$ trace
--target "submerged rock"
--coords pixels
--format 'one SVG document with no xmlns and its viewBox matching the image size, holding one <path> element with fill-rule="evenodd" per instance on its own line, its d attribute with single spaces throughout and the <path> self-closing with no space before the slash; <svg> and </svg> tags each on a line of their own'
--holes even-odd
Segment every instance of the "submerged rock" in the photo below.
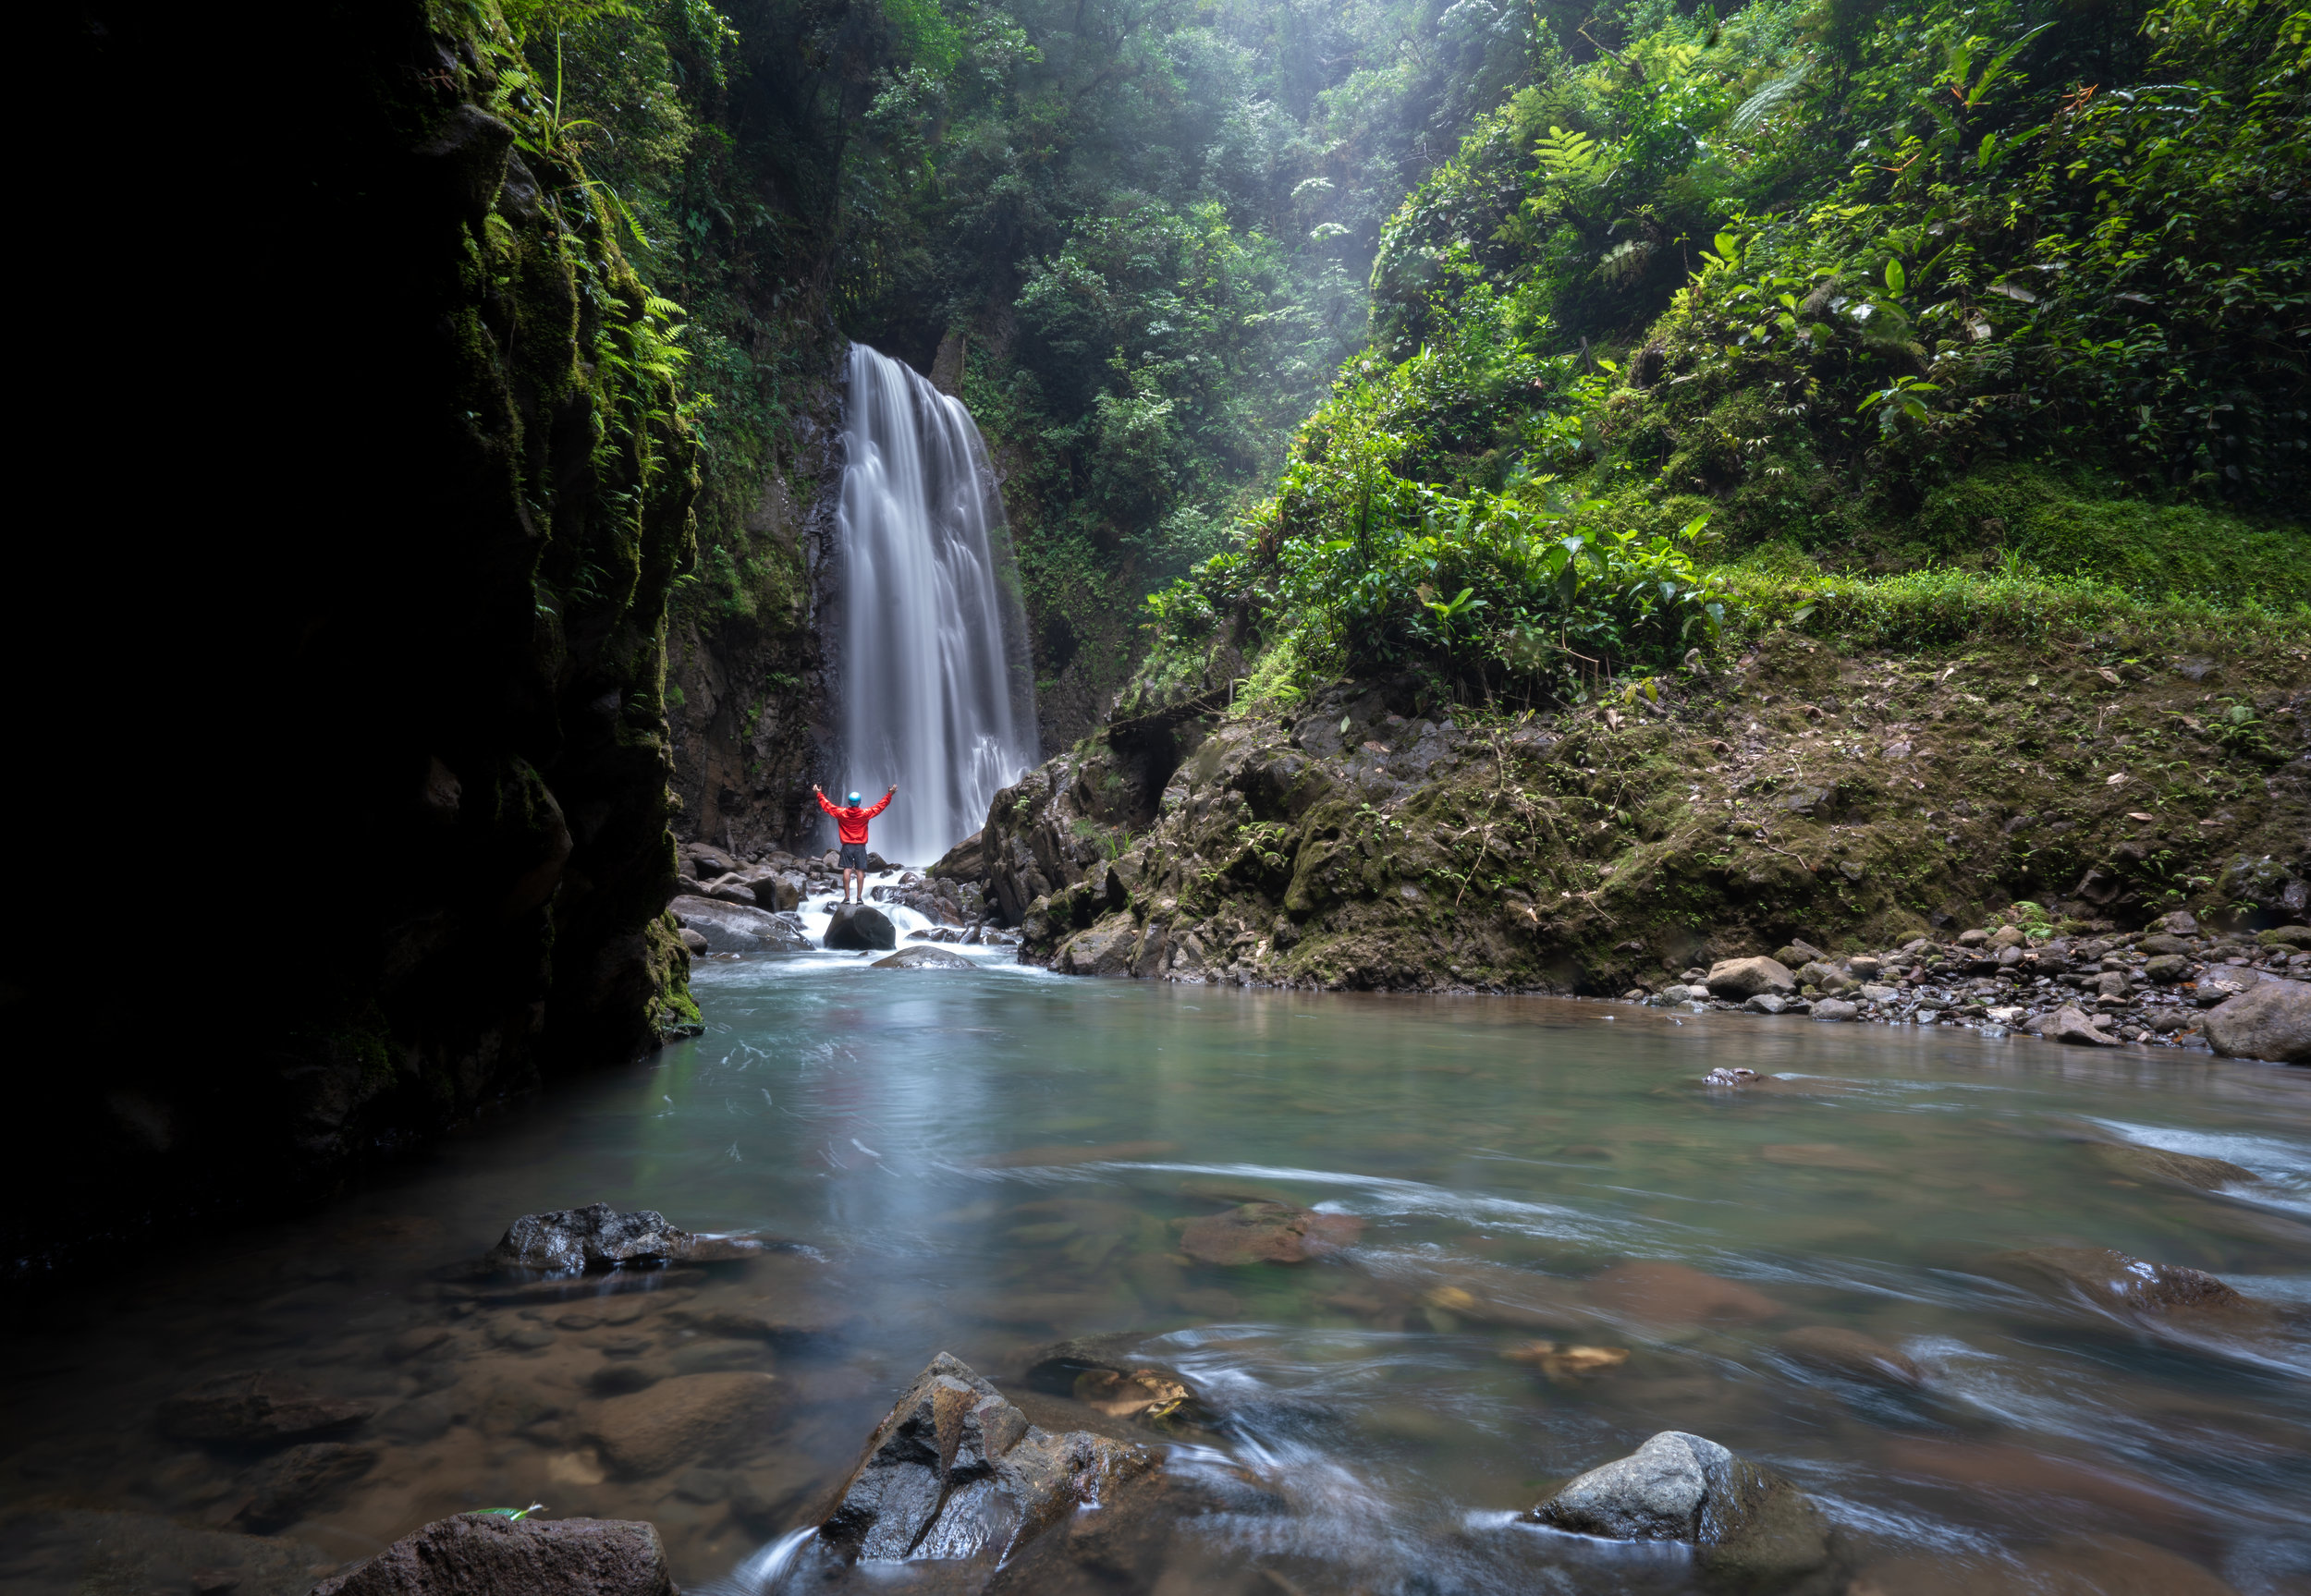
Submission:
<svg viewBox="0 0 2311 1596">
<path fill-rule="evenodd" d="M 730 1371 L 690 1374 L 660 1380 L 644 1390 L 604 1400 L 595 1409 L 592 1433 L 606 1460 L 621 1474 L 631 1478 L 660 1474 L 701 1456 L 713 1445 L 765 1419 L 783 1398 L 783 1387 L 774 1376 L 758 1372 Z"/>
<path fill-rule="evenodd" d="M 377 1462 L 377 1455 L 370 1449 L 339 1443 L 322 1442 L 299 1444 L 254 1467 L 235 1482 L 242 1499 L 233 1517 L 257 1530 L 271 1530 L 297 1522 L 338 1488 L 366 1474 Z"/>
<path fill-rule="evenodd" d="M 870 904 L 845 904 L 836 906 L 824 939 L 824 946 L 829 949 L 864 951 L 894 949 L 897 939 L 893 922 L 882 910 Z"/>
<path fill-rule="evenodd" d="M 948 1354 L 936 1356 L 886 1417 L 818 1531 L 821 1545 L 849 1560 L 894 1561 L 916 1557 L 997 1561 L 1080 1507 L 1103 1505 L 1125 1484 L 1150 1470 L 1154 1459 L 1143 1448 L 1081 1432 L 1057 1436 L 1035 1426 L 986 1381 Z"/>
<path fill-rule="evenodd" d="M 249 1444 L 282 1441 L 349 1427 L 370 1417 L 374 1409 L 367 1404 L 324 1397 L 270 1371 L 252 1371 L 214 1376 L 161 1402 L 157 1414 L 164 1433 L 181 1439 Z"/>
<path fill-rule="evenodd" d="M 356 1568 L 315 1586 L 311 1596 L 677 1596 L 656 1528 L 648 1523 L 582 1518 L 553 1521 L 474 1512 L 430 1523 Z"/>
<path fill-rule="evenodd" d="M 118 1596 L 164 1591 L 172 1596 L 306 1596 L 316 1577 L 331 1572 L 339 1561 L 334 1554 L 300 1541 L 201 1528 L 157 1514 L 67 1509 L 12 1511 L 5 1521 L 7 1583 L 11 1591 L 73 1591 L 87 1596 Z"/>
<path fill-rule="evenodd" d="M 2061 1289 L 2108 1311 L 2162 1317 L 2181 1314 L 2256 1312 L 2256 1305 L 2227 1284 L 2196 1269 L 2149 1262 L 2107 1249 L 2053 1247 L 2002 1253 L 1987 1261 L 1995 1273 Z"/>
<path fill-rule="evenodd" d="M 1057 1344 L 1030 1358 L 1024 1379 L 1029 1389 L 1069 1397 L 1100 1413 L 1164 1431 L 1210 1428 L 1219 1417 L 1200 1400 L 1178 1371 L 1136 1357 L 1129 1349 L 1136 1336 L 1119 1334 L 1081 1337 Z"/>
<path fill-rule="evenodd" d="M 1587 1282 L 1583 1291 L 1591 1302 L 1607 1313 L 1654 1325 L 1696 1324 L 1717 1322 L 1763 1322 L 1781 1316 L 1786 1310 L 1782 1305 L 1747 1286 L 1665 1261 L 1636 1261 L 1609 1268 Z"/>
<path fill-rule="evenodd" d="M 2267 978 L 2207 1011 L 2202 1020 L 2212 1050 L 2222 1055 L 2292 1064 L 2311 1064 L 2311 983 Z"/>
<path fill-rule="evenodd" d="M 1781 1336 L 1778 1344 L 1781 1351 L 1794 1360 L 1828 1372 L 1877 1383 L 1913 1387 L 1924 1384 L 1924 1373 L 1915 1362 L 1897 1348 L 1858 1332 L 1835 1326 L 1805 1326 Z"/>
<path fill-rule="evenodd" d="M 1304 1261 L 1334 1252 L 1351 1244 L 1361 1233 L 1363 1221 L 1352 1215 L 1319 1212 L 1288 1204 L 1264 1201 L 1241 1204 L 1229 1212 L 1190 1222 L 1181 1235 L 1181 1249 L 1197 1261 L 1224 1265 Z"/>
<path fill-rule="evenodd" d="M 874 961 L 869 968 L 893 969 L 970 969 L 975 968 L 973 961 L 964 956 L 948 953 L 935 946 L 919 944 Z"/>
<path fill-rule="evenodd" d="M 1596 1468 L 1571 1480 L 1531 1513 L 1532 1520 L 1571 1531 L 1624 1541 L 1680 1541 L 1696 1546 L 1703 1570 L 1717 1581 L 1752 1589 L 1772 1589 L 1828 1563 L 1828 1520 L 1818 1505 L 1785 1480 L 1749 1464 L 1714 1442 L 1684 1432 L 1664 1432 L 1652 1436 L 1633 1454 Z"/>
<path fill-rule="evenodd" d="M 762 1244 L 748 1237 L 703 1237 L 669 1224 L 656 1210 L 619 1212 L 598 1201 L 581 1208 L 523 1215 L 515 1221 L 483 1261 L 493 1267 L 572 1272 L 614 1268 L 623 1264 L 667 1261 L 709 1262 L 755 1255 Z"/>
<path fill-rule="evenodd" d="M 2097 1160 L 2118 1174 L 2135 1179 L 2155 1180 L 2196 1189 L 2216 1190 L 2231 1185 L 2257 1185 L 2260 1178 L 2245 1168 L 2220 1159 L 2183 1153 L 2131 1143 L 2100 1143 L 2093 1150 Z"/>
</svg>

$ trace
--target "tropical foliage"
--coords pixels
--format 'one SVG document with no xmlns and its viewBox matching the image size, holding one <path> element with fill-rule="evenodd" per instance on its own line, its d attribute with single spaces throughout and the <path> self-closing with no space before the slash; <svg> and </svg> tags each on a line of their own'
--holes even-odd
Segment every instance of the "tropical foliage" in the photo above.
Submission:
<svg viewBox="0 0 2311 1596">
<path fill-rule="evenodd" d="M 1150 605 L 1157 636 L 1174 651 L 1225 616 L 1238 642 L 1290 635 L 1296 657 L 1338 669 L 1413 661 L 1475 689 L 1566 668 L 1568 650 L 1613 664 L 1663 664 L 1720 614 L 1705 566 L 1725 556 L 1800 574 L 2028 562 L 2104 585 L 2219 571 L 2209 600 L 2301 607 L 2306 469 L 2311 262 L 2290 198 L 2304 191 L 2311 15 L 2275 0 L 2210 0 L 2080 17 L 2032 0 L 1886 6 L 1756 0 L 1722 18 L 1639 4 L 1583 25 L 1580 51 L 1542 44 L 1530 80 L 1479 119 L 1454 156 L 1416 188 L 1383 230 L 1372 282 L 1373 337 L 1302 429 L 1274 498 L 1243 518 L 1235 546 Z M 2147 558 L 2123 536 L 2157 506 L 2215 556 L 2192 567 Z M 2107 549 L 2074 535 L 2078 504 L 2109 527 Z M 1588 561 L 1598 579 L 1555 591 L 1547 579 Z"/>
</svg>

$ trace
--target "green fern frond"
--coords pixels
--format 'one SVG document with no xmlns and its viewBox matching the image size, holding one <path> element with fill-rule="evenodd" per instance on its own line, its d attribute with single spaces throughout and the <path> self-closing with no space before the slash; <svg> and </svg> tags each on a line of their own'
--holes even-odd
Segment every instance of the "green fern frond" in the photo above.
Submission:
<svg viewBox="0 0 2311 1596">
<path fill-rule="evenodd" d="M 1596 140 L 1584 133 L 1552 127 L 1535 141 L 1535 154 L 1542 171 L 1549 178 L 1568 187 L 1590 187 L 1601 182 L 1614 167 Z"/>
<path fill-rule="evenodd" d="M 1809 58 L 1799 62 L 1765 83 L 1739 106 L 1729 120 L 1729 130 L 1735 133 L 1746 132 L 1756 126 L 1793 96 L 1815 64 Z"/>
</svg>

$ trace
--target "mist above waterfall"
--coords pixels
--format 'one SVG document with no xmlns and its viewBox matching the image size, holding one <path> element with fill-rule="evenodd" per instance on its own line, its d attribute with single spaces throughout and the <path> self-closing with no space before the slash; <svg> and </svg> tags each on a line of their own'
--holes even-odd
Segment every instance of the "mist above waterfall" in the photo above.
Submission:
<svg viewBox="0 0 2311 1596">
<path fill-rule="evenodd" d="M 983 825 L 992 797 L 1035 762 L 1036 742 L 1033 684 L 1002 504 L 985 446 L 966 408 L 902 363 L 855 343 L 849 355 L 845 469 L 837 518 L 845 554 L 842 788 L 861 791 L 870 805 L 894 782 L 899 796 L 874 825 L 874 846 L 885 858 L 926 863 Z"/>
</svg>

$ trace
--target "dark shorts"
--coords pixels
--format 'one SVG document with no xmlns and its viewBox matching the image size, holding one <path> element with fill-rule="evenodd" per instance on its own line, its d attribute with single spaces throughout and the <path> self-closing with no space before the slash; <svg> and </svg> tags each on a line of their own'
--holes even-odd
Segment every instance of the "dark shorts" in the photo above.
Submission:
<svg viewBox="0 0 2311 1596">
<path fill-rule="evenodd" d="M 867 847 L 863 844 L 843 844 L 840 847 L 840 869 L 863 871 L 867 870 Z"/>
</svg>

